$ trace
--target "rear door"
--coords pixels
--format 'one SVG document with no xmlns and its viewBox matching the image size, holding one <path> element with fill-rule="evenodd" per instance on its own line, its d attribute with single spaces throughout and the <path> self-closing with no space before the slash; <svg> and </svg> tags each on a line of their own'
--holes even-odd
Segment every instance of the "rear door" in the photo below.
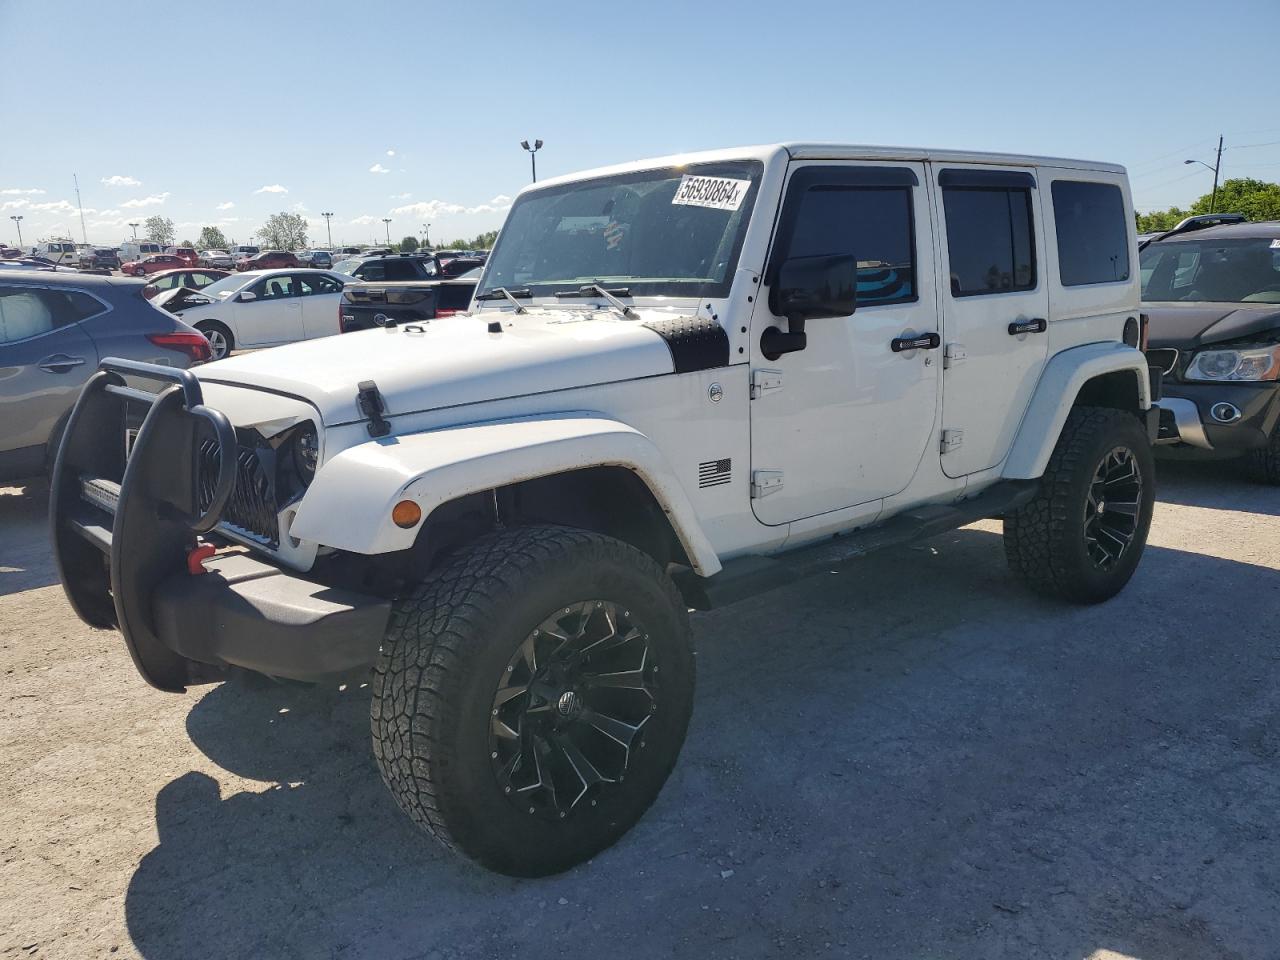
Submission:
<svg viewBox="0 0 1280 960">
<path fill-rule="evenodd" d="M 323 274 L 296 275 L 295 282 L 301 294 L 305 337 L 309 339 L 332 335 L 340 332 L 338 317 L 342 286 L 339 282 Z"/>
<path fill-rule="evenodd" d="M 70 408 L 81 386 L 95 370 L 98 360 L 95 344 L 81 326 L 83 319 L 106 312 L 109 307 L 87 293 L 0 281 L 0 401 L 5 413 L 0 425 L 0 458 L 23 448 L 38 448 L 47 443 L 59 418 Z M 40 467 L 40 450 L 32 450 L 36 467 Z"/>
<path fill-rule="evenodd" d="M 1048 346 L 1048 286 L 1040 255 L 1045 245 L 1036 172 L 1030 167 L 936 162 L 930 166 L 939 188 L 936 195 L 944 273 L 949 281 L 941 285 L 947 355 L 943 394 L 942 468 L 948 476 L 959 477 L 998 465 L 1006 456 L 1044 365 Z"/>
<path fill-rule="evenodd" d="M 238 343 L 245 346 L 254 346 L 297 341 L 305 338 L 305 330 L 296 278 L 288 273 L 264 277 L 250 288 L 256 295 L 256 299 L 248 302 L 235 302 L 235 313 Z"/>
</svg>

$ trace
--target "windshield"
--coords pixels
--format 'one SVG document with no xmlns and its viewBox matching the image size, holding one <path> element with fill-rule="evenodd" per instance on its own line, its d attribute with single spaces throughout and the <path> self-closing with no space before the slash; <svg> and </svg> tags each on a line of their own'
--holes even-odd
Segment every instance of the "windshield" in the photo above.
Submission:
<svg viewBox="0 0 1280 960">
<path fill-rule="evenodd" d="M 757 161 L 737 161 L 639 172 L 560 185 L 525 194 L 515 202 L 487 264 L 483 293 L 499 288 L 530 288 L 537 297 L 597 282 L 610 286 L 625 286 L 632 296 L 727 296 L 764 165 Z"/>
<path fill-rule="evenodd" d="M 223 298 L 237 291 L 252 281 L 239 274 L 231 274 L 201 289 L 201 293 L 212 298 Z"/>
<path fill-rule="evenodd" d="M 1263 238 L 1211 239 L 1158 242 L 1148 245 L 1141 253 L 1142 300 L 1149 301 L 1224 302 L 1280 303 L 1280 239 Z"/>
</svg>

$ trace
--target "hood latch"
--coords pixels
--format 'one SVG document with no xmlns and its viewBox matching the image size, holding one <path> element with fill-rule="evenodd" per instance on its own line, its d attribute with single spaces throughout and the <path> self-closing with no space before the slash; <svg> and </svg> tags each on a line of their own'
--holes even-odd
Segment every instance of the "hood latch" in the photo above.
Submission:
<svg viewBox="0 0 1280 960">
<path fill-rule="evenodd" d="M 368 420 L 367 429 L 370 436 L 376 438 L 386 436 L 390 431 L 390 425 L 385 418 L 386 406 L 375 382 L 371 380 L 358 383 L 357 407 Z"/>
</svg>

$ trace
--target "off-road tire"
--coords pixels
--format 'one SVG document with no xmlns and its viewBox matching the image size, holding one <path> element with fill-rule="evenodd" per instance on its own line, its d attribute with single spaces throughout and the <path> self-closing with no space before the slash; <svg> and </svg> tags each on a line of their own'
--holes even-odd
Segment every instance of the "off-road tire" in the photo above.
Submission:
<svg viewBox="0 0 1280 960">
<path fill-rule="evenodd" d="M 1145 548 L 1154 502 L 1154 463 L 1149 440 L 1140 421 L 1129 412 L 1107 408 L 1077 407 L 1069 414 L 1034 499 L 1004 518 L 1004 543 L 1009 567 L 1035 592 L 1087 605 L 1102 602 L 1116 595 L 1129 581 Z M 1132 540 L 1110 569 L 1099 569 L 1090 556 L 1085 537 L 1086 506 L 1095 472 L 1111 451 L 1121 446 L 1130 450 L 1142 481 L 1142 496 Z"/>
<path fill-rule="evenodd" d="M 373 749 L 380 772 L 397 803 L 416 824 L 452 850 L 503 874 L 532 877 L 562 872 L 610 846 L 636 822 L 656 798 L 678 758 L 692 710 L 694 662 L 685 604 L 662 568 L 646 554 L 618 540 L 584 530 L 552 526 L 528 526 L 491 534 L 449 560 L 432 578 L 395 604 L 374 670 L 371 715 Z M 628 760 L 623 782 L 594 785 L 595 793 L 563 817 L 536 815 L 499 783 L 491 750 L 491 710 L 498 687 L 533 631 L 563 609 L 598 599 L 615 604 L 642 625 L 653 665 L 647 669 L 660 678 L 651 710 Z"/>
<path fill-rule="evenodd" d="M 1272 430 L 1266 447 L 1251 452 L 1246 459 L 1246 468 L 1250 477 L 1257 482 L 1272 485 L 1280 485 L 1280 421 Z"/>
<path fill-rule="evenodd" d="M 234 338 L 230 330 L 221 322 L 212 320 L 196 323 L 195 328 L 210 341 L 211 360 L 220 360 L 230 355 L 235 348 Z M 209 337 L 211 332 L 222 338 L 225 345 L 223 352 L 219 356 L 213 340 Z"/>
</svg>

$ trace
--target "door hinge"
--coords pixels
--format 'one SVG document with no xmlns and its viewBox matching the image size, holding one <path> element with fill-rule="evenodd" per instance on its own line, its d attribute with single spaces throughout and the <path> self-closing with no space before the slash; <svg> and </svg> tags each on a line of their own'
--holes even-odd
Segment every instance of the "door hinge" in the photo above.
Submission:
<svg viewBox="0 0 1280 960">
<path fill-rule="evenodd" d="M 783 488 L 783 472 L 772 470 L 757 470 L 752 472 L 750 489 L 752 498 L 757 499 L 765 497 Z"/>
<path fill-rule="evenodd" d="M 751 399 L 758 399 L 767 391 L 780 390 L 783 386 L 783 371 L 771 369 L 757 369 L 752 372 L 750 395 Z"/>
<path fill-rule="evenodd" d="M 942 455 L 951 452 L 961 447 L 963 443 L 964 430 L 958 429 L 944 429 L 941 434 L 941 439 L 940 448 Z"/>
<path fill-rule="evenodd" d="M 945 348 L 943 361 L 944 369 L 948 369 L 957 365 L 967 359 L 967 352 L 963 344 L 957 343 L 948 343 Z"/>
</svg>

